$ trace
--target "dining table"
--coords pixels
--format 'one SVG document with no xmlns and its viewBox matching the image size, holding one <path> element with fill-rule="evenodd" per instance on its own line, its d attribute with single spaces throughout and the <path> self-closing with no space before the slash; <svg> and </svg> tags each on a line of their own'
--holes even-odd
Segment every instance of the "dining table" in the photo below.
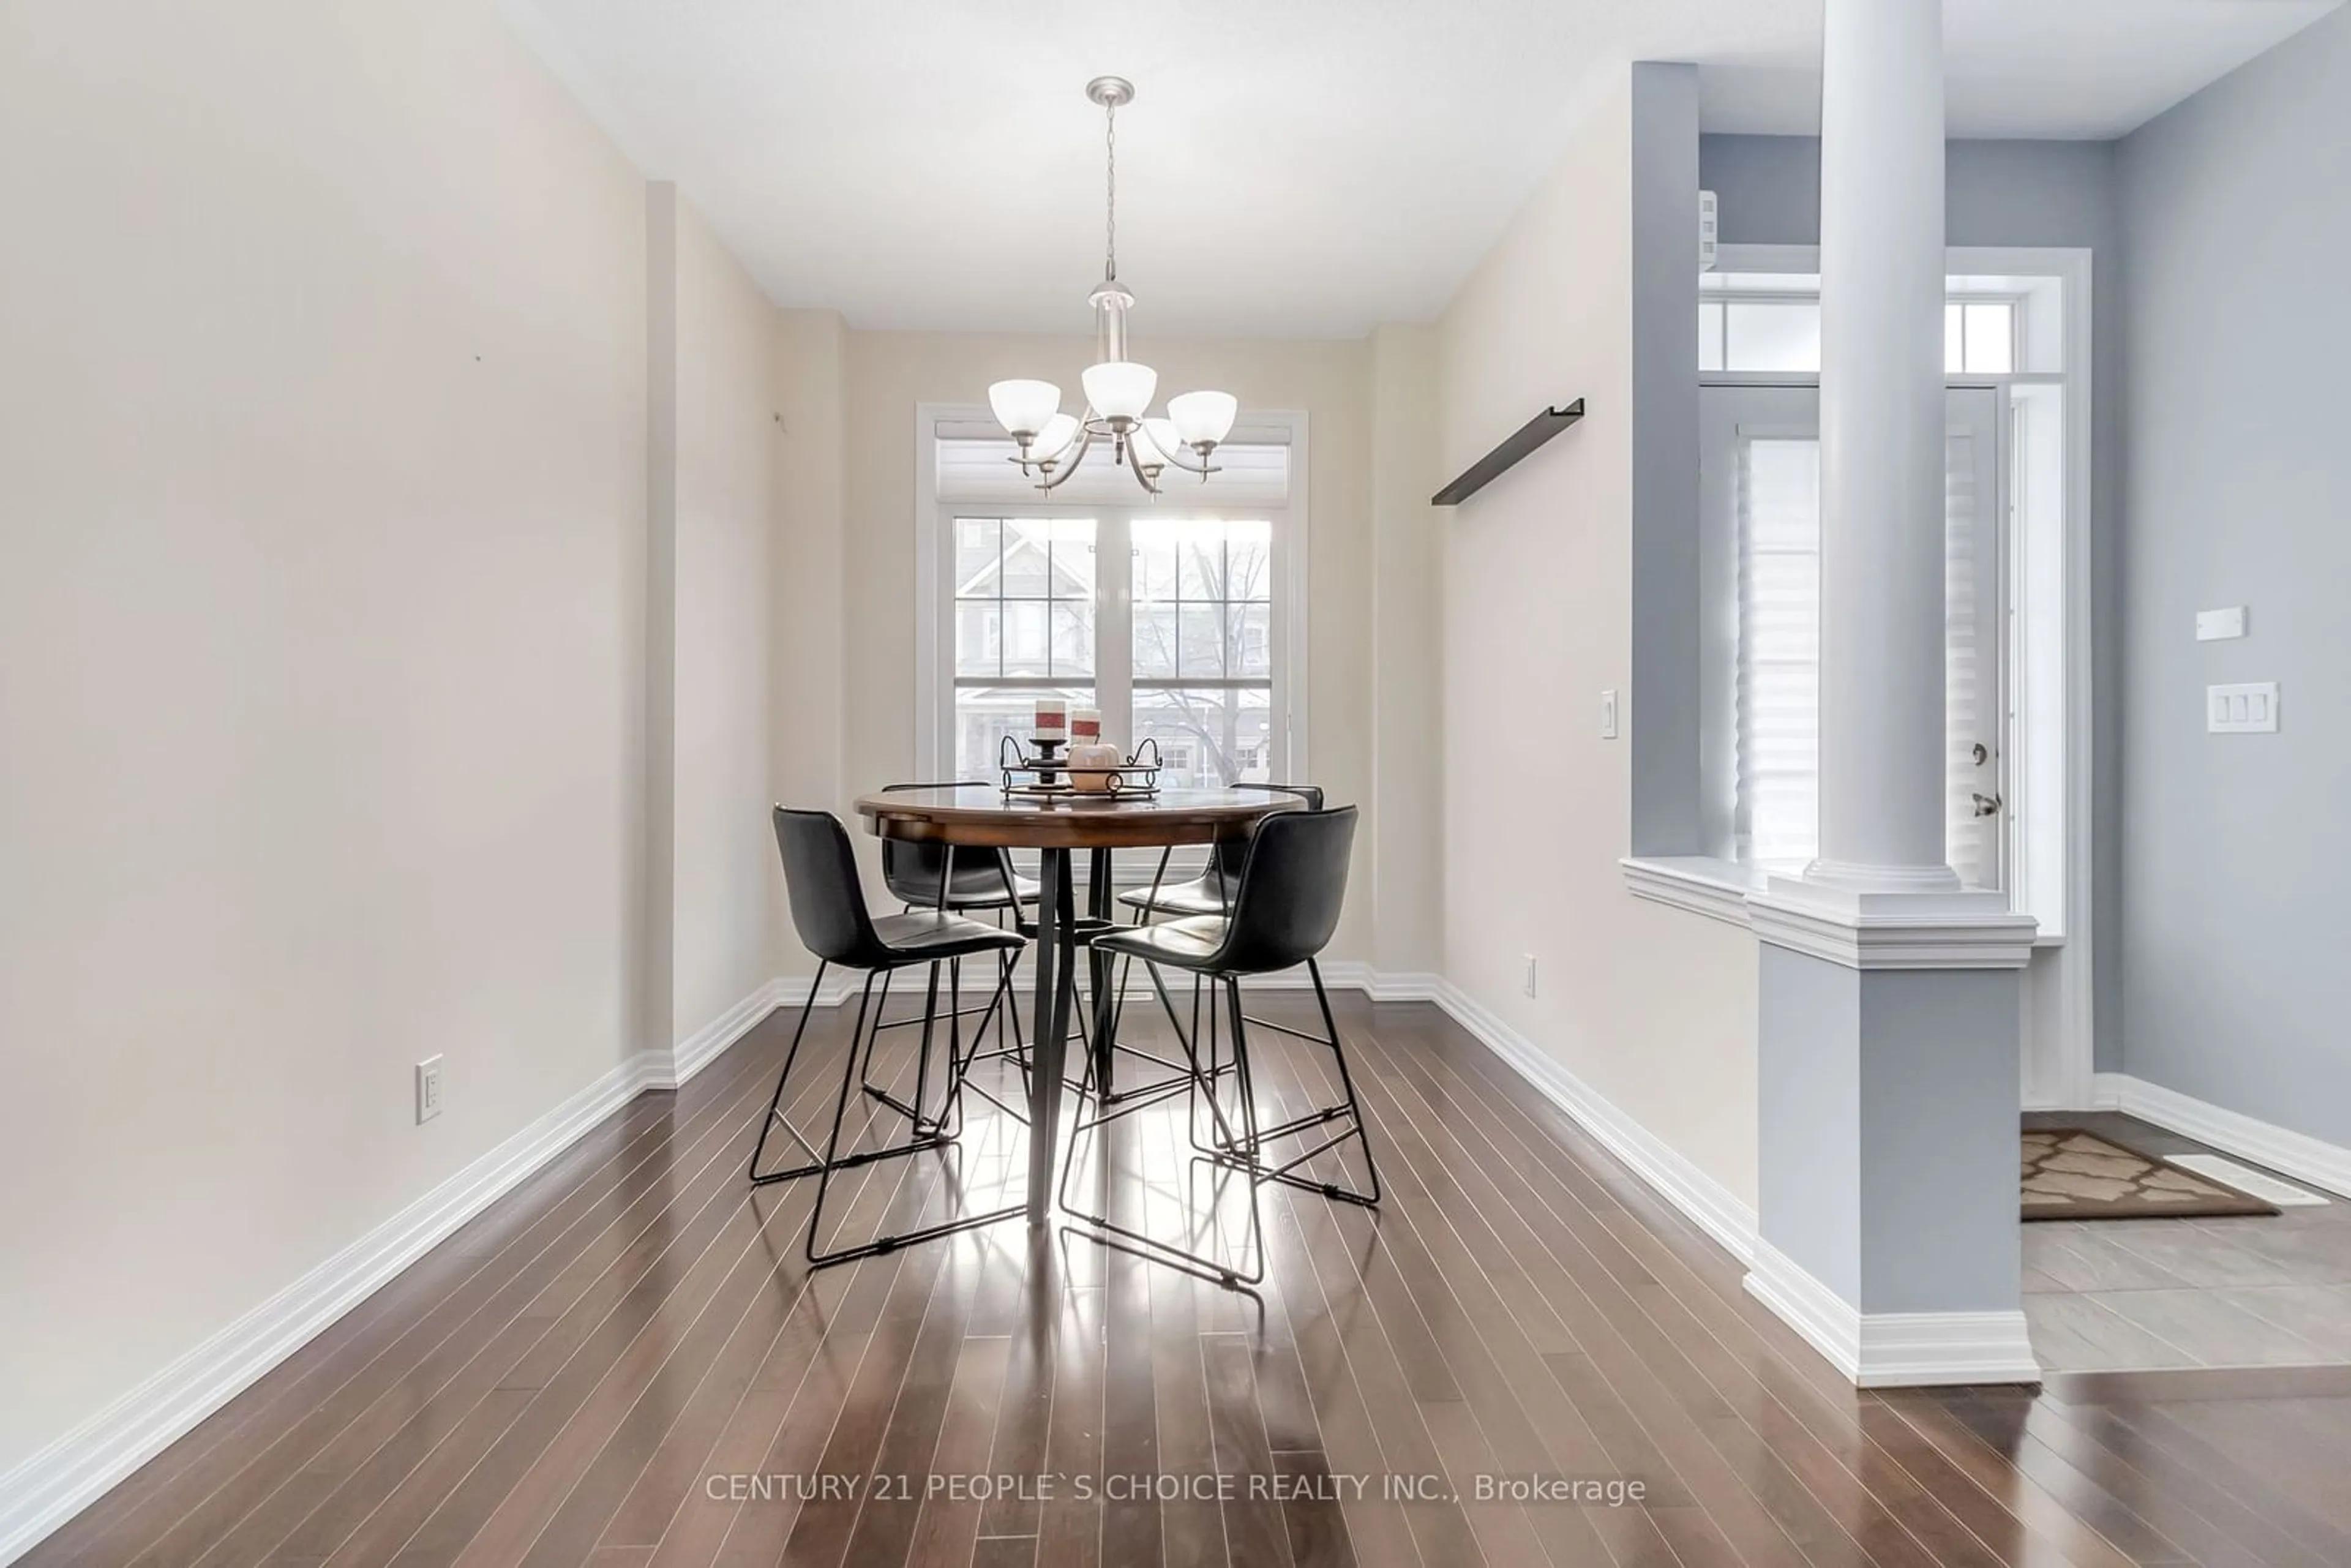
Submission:
<svg viewBox="0 0 2351 1568">
<path fill-rule="evenodd" d="M 1246 840 L 1261 818 L 1301 804 L 1296 795 L 1240 789 L 1165 789 L 1151 791 L 1037 793 L 977 783 L 883 790 L 859 798 L 855 810 L 877 837 L 985 851 L 1033 850 L 1039 854 L 1037 933 L 1029 1103 L 1030 1136 L 1027 1218 L 1033 1227 L 1048 1221 L 1060 1136 L 1067 1040 L 1076 1004 L 1077 952 L 1091 935 L 1114 925 L 1113 856 L 1115 850 L 1161 850 Z M 1089 953 L 1097 1083 L 1108 1092 L 1110 1063 L 1106 1045 L 1114 985 L 1108 956 Z M 1072 859 L 1080 851 L 1089 854 L 1085 910 L 1078 909 Z"/>
</svg>

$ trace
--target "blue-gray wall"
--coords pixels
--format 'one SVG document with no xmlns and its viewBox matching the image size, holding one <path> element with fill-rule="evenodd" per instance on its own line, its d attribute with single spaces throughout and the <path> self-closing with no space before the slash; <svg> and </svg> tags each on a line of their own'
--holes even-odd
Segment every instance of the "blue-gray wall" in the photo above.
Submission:
<svg viewBox="0 0 2351 1568">
<path fill-rule="evenodd" d="M 2020 1295 L 2015 1143 L 2020 1015 L 2019 971 L 1997 969 L 1916 971 L 1854 968 L 1763 942 L 1759 952 L 1758 1070 L 1759 1091 L 1758 1219 L 1761 1239 L 1865 1313 L 2016 1312 Z"/>
<path fill-rule="evenodd" d="M 2094 768 L 2099 808 L 2094 819 L 2095 1055 L 2099 1070 L 2119 1070 L 2125 1058 L 2121 903 L 2126 880 L 2121 851 L 2120 813 L 2113 808 L 2123 767 L 2119 586 L 2123 476 L 2125 284 L 2114 142 L 1961 141 L 1947 148 L 1947 243 L 1953 246 L 2085 247 L 2093 250 L 2094 442 L 2093 468 Z M 1819 211 L 1818 142 L 1813 138 L 1708 135 L 1700 143 L 1700 184 L 1718 193 L 1720 239 L 1734 244 L 1817 245 Z"/>
<path fill-rule="evenodd" d="M 2157 1083 L 2339 1145 L 2351 1144 L 2351 923 L 2333 883 L 2351 867 L 2351 304 L 2344 277 L 2351 242 L 2351 12 L 2337 12 L 2141 129 L 2120 144 L 2117 164 L 2129 273 L 2123 304 L 2127 341 L 2126 602 L 2123 622 L 2123 1000 L 2126 1071 Z M 2282 729 L 2275 736 L 2217 737 L 2204 734 L 2200 694 L 2208 682 L 2279 680 Z M 2248 638 L 2199 645 L 2192 635 L 2197 609 L 2250 605 Z"/>
<path fill-rule="evenodd" d="M 1631 81 L 1632 548 L 1630 680 L 1632 798 L 1629 846 L 1635 855 L 1682 855 L 1700 853 L 1700 642 L 1697 235 L 1692 221 L 1698 193 L 1699 92 L 1698 68 L 1688 64 L 1635 63 Z"/>
</svg>

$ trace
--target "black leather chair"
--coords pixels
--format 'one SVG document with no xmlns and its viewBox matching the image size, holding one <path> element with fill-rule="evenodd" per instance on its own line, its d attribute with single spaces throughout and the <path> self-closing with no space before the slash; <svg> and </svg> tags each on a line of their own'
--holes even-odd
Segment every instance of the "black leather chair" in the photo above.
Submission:
<svg viewBox="0 0 2351 1568">
<path fill-rule="evenodd" d="M 773 817 L 794 925 L 802 943 L 820 961 L 753 1155 L 748 1175 L 755 1186 L 815 1175 L 820 1182 L 805 1242 L 810 1265 L 822 1267 L 1025 1214 L 1022 1204 L 831 1250 L 818 1248 L 825 1200 L 833 1174 L 878 1160 L 938 1148 L 953 1142 L 960 1132 L 960 1092 L 968 1060 L 961 1041 L 959 998 L 951 993 L 943 1088 L 935 1114 L 927 1106 L 927 1084 L 934 1045 L 935 1005 L 917 1020 L 923 1029 L 914 1103 L 909 1104 L 872 1082 L 872 1064 L 891 975 L 903 968 L 928 966 L 935 1004 L 940 967 L 969 956 L 1006 954 L 1022 944 L 1018 934 L 949 913 L 931 911 L 873 917 L 867 907 L 848 833 L 831 812 L 777 808 Z M 784 1113 L 785 1095 L 819 988 L 830 966 L 865 970 L 865 979 L 846 1055 L 831 1132 L 820 1155 Z M 907 1119 L 912 1134 L 902 1143 L 843 1153 L 841 1145 L 853 1089 L 862 1087 L 865 1095 Z M 769 1138 L 779 1125 L 810 1157 L 783 1169 L 761 1170 Z M 987 1010 L 1011 1005 L 1002 969 Z M 987 1020 L 972 1034 L 975 1049 Z"/>
<path fill-rule="evenodd" d="M 954 914 L 1005 910 L 1037 902 L 1040 891 L 1035 880 L 1016 874 L 1003 852 L 893 839 L 883 840 L 883 875 L 890 892 L 908 908 L 943 909 Z M 996 788 L 989 784 L 956 781 L 943 784 L 904 783 L 886 786 L 883 792 L 929 789 Z"/>
<path fill-rule="evenodd" d="M 1249 846 L 1249 839 L 1237 839 L 1213 845 L 1207 867 L 1198 877 L 1173 884 L 1164 883 L 1172 852 L 1163 849 L 1150 886 L 1120 894 L 1118 902 L 1133 911 L 1138 925 L 1155 915 L 1178 918 L 1224 915 L 1229 908 Z M 1317 786 L 1240 781 L 1228 784 L 1228 789 L 1295 797 L 1309 810 L 1320 811 L 1324 807 L 1324 792 Z M 1180 1040 L 1187 1031 L 1186 1021 L 1155 970 L 1148 977 L 1169 1022 Z M 1162 1078 L 1105 1095 L 1109 1103 L 1130 1097 L 1154 1098 L 1184 1082 Z M 1183 1065 L 1153 1052 L 1124 1046 L 1128 1053 L 1161 1068 L 1183 1071 Z M 1123 998 L 1134 959 L 1123 960 L 1116 994 Z M 1192 1011 L 1198 1013 L 1199 980 L 1196 975 Z M 1225 1068 L 1211 1066 L 1212 1076 Z"/>
<path fill-rule="evenodd" d="M 1137 920 L 1155 914 L 1179 917 L 1224 914 L 1228 910 L 1249 847 L 1245 838 L 1214 845 L 1207 868 L 1199 877 L 1179 883 L 1160 885 L 1171 855 L 1163 851 L 1153 886 L 1119 894 L 1119 903 L 1136 912 Z M 1310 812 L 1322 810 L 1325 801 L 1322 790 L 1317 786 L 1272 783 L 1234 782 L 1225 788 L 1297 797 Z"/>
<path fill-rule="evenodd" d="M 1380 1201 L 1379 1179 L 1343 1049 L 1316 960 L 1334 932 L 1343 908 L 1357 811 L 1346 809 L 1284 811 L 1263 820 L 1248 843 L 1228 914 L 1192 915 L 1158 924 L 1129 926 L 1096 937 L 1097 949 L 1200 976 L 1222 990 L 1232 1047 L 1228 1071 L 1221 1073 L 1213 1059 L 1202 1062 L 1198 1028 L 1181 1039 L 1189 1071 L 1196 1148 L 1201 1156 L 1247 1180 L 1250 1269 L 1196 1253 L 1084 1211 L 1071 1199 L 1071 1174 L 1080 1163 L 1075 1147 L 1062 1183 L 1062 1206 L 1103 1230 L 1237 1284 L 1261 1281 L 1265 1264 L 1258 1188 L 1271 1181 L 1373 1207 Z M 1331 1050 L 1341 1098 L 1270 1126 L 1259 1123 L 1250 1064 L 1249 1029 L 1255 1024 Z M 1239 981 L 1302 964 L 1309 970 L 1325 1032 L 1321 1037 L 1244 1015 Z M 1300 1169 L 1353 1141 L 1358 1147 L 1367 1179 L 1359 1188 L 1302 1176 Z M 1073 1123 L 1081 1140 L 1143 1105 L 1104 1105 L 1094 1092 L 1092 1061 Z M 1207 1107 L 1210 1130 L 1206 1145 L 1196 1135 L 1201 1104 Z M 1275 1152 L 1270 1146 L 1295 1138 L 1306 1145 Z M 1232 1084 L 1232 1108 L 1224 1105 L 1226 1081 Z"/>
<path fill-rule="evenodd" d="M 1001 925 L 1008 912 L 1011 928 L 1029 943 L 1040 936 L 1029 908 L 1040 896 L 1037 880 L 1018 874 L 1008 852 L 889 839 L 882 841 L 884 883 L 908 912 L 922 907 L 962 915 L 993 912 Z M 1029 1064 L 1017 1005 L 1006 1005 L 998 1020 L 998 1046 L 967 1057 L 967 1066 L 996 1060 L 1010 1060 L 1027 1089 Z M 1015 1104 L 975 1079 L 967 1085 L 1018 1121 L 1027 1123 L 1026 1094 Z M 937 783 L 900 783 L 884 786 L 883 793 L 930 789 L 998 788 L 986 781 L 959 780 Z M 1000 960 L 1002 984 L 1011 985 L 1017 954 L 1008 952 Z M 1092 1047 L 1082 1008 L 1073 1018 L 1081 1043 Z M 935 1006 L 935 979 L 927 1006 Z"/>
<path fill-rule="evenodd" d="M 882 844 L 884 883 L 904 910 L 931 909 L 959 915 L 993 912 L 1000 926 L 1008 911 L 1025 936 L 1030 931 L 1022 922 L 1022 905 L 1036 904 L 1040 893 L 1036 880 L 1017 874 L 1006 852 L 885 838 Z M 974 1060 L 1011 1059 L 1026 1075 L 1027 1055 L 1016 1006 L 1006 1006 L 998 1022 L 1000 1043 L 1008 1030 L 1009 1041 Z M 944 783 L 902 783 L 884 786 L 883 793 L 930 789 L 997 788 L 986 782 L 952 781 Z M 1001 980 L 1009 985 L 1016 955 L 1008 952 L 1000 959 Z M 981 1092 L 999 1106 L 1010 1109 L 1001 1099 L 983 1089 Z M 935 971 L 931 998 L 925 1007 L 935 1007 Z"/>
</svg>

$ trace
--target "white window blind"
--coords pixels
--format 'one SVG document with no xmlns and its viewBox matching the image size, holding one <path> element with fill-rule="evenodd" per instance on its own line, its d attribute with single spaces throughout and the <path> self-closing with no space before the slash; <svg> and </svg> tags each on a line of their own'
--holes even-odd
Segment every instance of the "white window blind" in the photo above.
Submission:
<svg viewBox="0 0 2351 1568">
<path fill-rule="evenodd" d="M 1980 509 L 1993 499 L 1979 495 L 1974 435 L 1955 430 L 1947 436 L 1945 609 L 1946 612 L 1946 856 L 1965 886 L 1994 886 L 1998 869 L 1994 819 L 1976 814 L 1972 800 L 1980 775 L 1972 753 L 1979 737 L 1992 734 L 1986 706 L 1997 697 L 1990 689 L 1993 650 L 1983 646 L 1985 622 L 1978 598 L 1993 585 L 1990 562 L 1979 562 L 1979 542 L 1990 537 Z"/>
<path fill-rule="evenodd" d="M 1777 872 L 1798 872 L 1817 854 L 1820 565 L 1819 443 L 1813 436 L 1740 432 L 1737 476 L 1739 633 L 1736 675 L 1735 830 L 1740 860 Z M 1979 582 L 1990 583 L 1991 562 L 1980 562 L 1980 540 L 1987 538 L 1972 434 L 1955 431 L 1948 437 L 1946 497 L 1947 856 L 1965 884 L 1994 885 L 1999 869 L 1995 821 L 1975 814 L 1973 798 L 1980 778 L 1972 749 L 1988 729 L 1993 650 L 1985 647 Z"/>
<path fill-rule="evenodd" d="M 1816 853 L 1818 806 L 1819 528 L 1819 443 L 1812 437 L 1750 436 L 1741 433 L 1738 475 L 1738 561 L 1740 630 L 1737 675 L 1736 828 L 1740 860 L 1773 870 L 1800 871 Z"/>
</svg>

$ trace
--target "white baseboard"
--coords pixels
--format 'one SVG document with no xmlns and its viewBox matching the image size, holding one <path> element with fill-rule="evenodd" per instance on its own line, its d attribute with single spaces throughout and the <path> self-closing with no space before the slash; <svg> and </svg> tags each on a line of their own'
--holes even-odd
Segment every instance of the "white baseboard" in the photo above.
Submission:
<svg viewBox="0 0 2351 1568">
<path fill-rule="evenodd" d="M 674 1089 L 683 1085 L 710 1061 L 768 1016 L 778 1006 L 784 1005 L 787 994 L 795 1007 L 807 994 L 807 979 L 775 978 L 765 983 L 722 1015 L 676 1044 L 672 1051 L 669 1070 L 649 1082 L 645 1087 Z"/>
<path fill-rule="evenodd" d="M 2031 1350 L 2027 1323 L 2022 1311 L 1934 1313 L 1865 1313 L 1760 1238 L 1745 1283 L 1748 1292 L 1784 1322 L 1859 1388 L 2038 1383 L 2043 1375 Z"/>
<path fill-rule="evenodd" d="M 1366 962 L 1356 960 L 1329 960 L 1320 966 L 1327 990 L 1357 990 L 1377 1002 L 1436 1000 L 1438 977 L 1427 973 L 1378 971 Z M 1308 971 L 1302 967 L 1244 980 L 1243 989 L 1286 990 L 1311 989 L 1311 980 Z"/>
<path fill-rule="evenodd" d="M 237 1395 L 499 1197 L 528 1176 L 632 1099 L 669 1076 L 669 1053 L 643 1052 L 619 1065 L 77 1427 L 0 1475 L 0 1564 L 11 1563 L 82 1508 Z"/>
<path fill-rule="evenodd" d="M 2285 1176 L 2342 1196 L 2351 1196 L 2351 1149 L 2286 1129 L 2124 1073 L 2099 1072 L 2095 1076 L 2094 1108 L 2120 1111 Z"/>
<path fill-rule="evenodd" d="M 1431 998 L 1453 1019 L 1560 1107 L 1599 1143 L 1741 1263 L 1749 1260 L 1755 1244 L 1757 1223 L 1754 1210 L 1696 1165 L 1644 1127 L 1450 981 L 1436 979 Z"/>
<path fill-rule="evenodd" d="M 1392 972 L 1373 971 L 1366 967 L 1361 987 L 1370 999 L 1378 1002 L 1436 1001 L 1444 983 L 1439 976 L 1433 973 L 1399 971 Z"/>
</svg>

